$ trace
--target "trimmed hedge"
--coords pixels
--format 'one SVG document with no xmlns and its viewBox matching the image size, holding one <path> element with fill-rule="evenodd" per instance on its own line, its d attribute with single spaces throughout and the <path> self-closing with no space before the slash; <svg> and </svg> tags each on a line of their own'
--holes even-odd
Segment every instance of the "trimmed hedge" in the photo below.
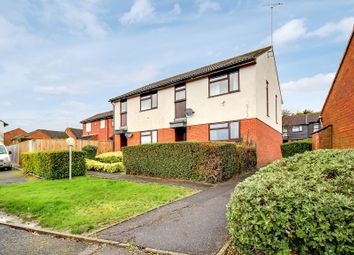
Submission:
<svg viewBox="0 0 354 255">
<path fill-rule="evenodd" d="M 92 145 L 87 145 L 83 147 L 82 150 L 82 151 L 86 152 L 86 158 L 90 159 L 94 159 L 96 157 L 97 151 L 97 147 Z"/>
<path fill-rule="evenodd" d="M 103 163 L 113 163 L 122 162 L 123 160 L 123 155 L 121 151 L 116 151 L 118 152 L 111 152 L 103 153 L 95 157 L 95 160 L 99 161 Z"/>
<path fill-rule="evenodd" d="M 204 181 L 212 183 L 219 182 L 229 179 L 235 174 L 256 167 L 257 162 L 255 149 L 246 147 L 232 143 L 185 142 L 177 142 L 173 143 L 167 143 L 149 144 L 126 147 L 123 148 L 123 162 L 125 166 L 127 174 L 142 175 L 157 177 L 177 178 L 194 180 L 199 181 Z"/>
<path fill-rule="evenodd" d="M 354 149 L 349 150 L 320 150 L 312 152 L 307 152 L 276 162 L 263 168 L 254 175 L 237 186 L 228 205 L 227 216 L 229 223 L 229 230 L 232 237 L 232 248 L 234 253 L 241 254 L 352 254 L 353 250 L 354 216 Z"/>
<path fill-rule="evenodd" d="M 310 138 L 311 139 L 306 139 L 298 141 L 285 143 L 281 145 L 282 156 L 285 158 L 288 157 L 292 156 L 299 153 L 303 153 L 306 151 L 311 151 L 312 149 L 312 139 Z"/>
<path fill-rule="evenodd" d="M 105 163 L 98 161 L 94 160 L 86 159 L 86 165 L 88 170 L 93 171 L 103 172 L 112 173 L 120 172 L 124 171 L 124 166 L 122 162 L 110 163 Z"/>
<path fill-rule="evenodd" d="M 22 153 L 22 167 L 25 173 L 32 173 L 46 179 L 61 179 L 69 177 L 69 151 L 47 151 L 43 152 Z M 81 151 L 72 151 L 72 176 L 82 176 L 86 174 L 86 170 L 85 157 L 86 153 Z"/>
</svg>

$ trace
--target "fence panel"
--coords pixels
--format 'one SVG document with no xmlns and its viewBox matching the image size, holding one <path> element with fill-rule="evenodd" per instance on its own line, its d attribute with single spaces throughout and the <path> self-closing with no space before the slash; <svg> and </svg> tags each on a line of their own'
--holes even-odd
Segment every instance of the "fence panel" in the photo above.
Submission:
<svg viewBox="0 0 354 255">
<path fill-rule="evenodd" d="M 25 152 L 31 152 L 50 151 L 65 150 L 69 150 L 65 139 L 35 139 L 33 140 L 26 141 L 18 144 L 17 154 L 19 163 L 21 163 L 21 154 Z M 88 145 L 92 145 L 97 147 L 97 154 L 113 151 L 113 141 L 106 141 L 84 140 L 76 140 L 74 150 L 81 150 L 84 146 Z"/>
<path fill-rule="evenodd" d="M 10 157 L 13 164 L 19 164 L 19 146 L 18 144 L 14 144 L 14 145 L 7 146 L 8 151 L 11 152 Z"/>
</svg>

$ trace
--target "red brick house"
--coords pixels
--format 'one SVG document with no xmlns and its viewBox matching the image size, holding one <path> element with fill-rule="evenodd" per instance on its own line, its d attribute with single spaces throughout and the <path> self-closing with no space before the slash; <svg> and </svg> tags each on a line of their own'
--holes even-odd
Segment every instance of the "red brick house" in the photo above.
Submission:
<svg viewBox="0 0 354 255">
<path fill-rule="evenodd" d="M 65 133 L 70 137 L 76 140 L 79 139 L 81 139 L 83 135 L 83 131 L 82 129 L 72 128 L 66 128 Z"/>
<path fill-rule="evenodd" d="M 114 109 L 114 119 L 115 133 L 114 140 L 115 150 L 119 150 L 124 146 L 150 143 L 184 141 L 251 141 L 257 146 L 258 160 L 258 166 L 262 166 L 277 159 L 281 158 L 280 146 L 282 142 L 282 99 L 274 55 L 272 47 L 267 47 L 187 72 L 147 85 L 111 99 Z"/>
<path fill-rule="evenodd" d="M 313 149 L 336 148 L 354 148 L 354 38 L 354 28 L 350 38 L 348 44 L 341 62 L 321 112 L 321 119 L 323 128 L 313 134 Z"/>
<path fill-rule="evenodd" d="M 29 133 L 28 133 L 13 137 L 11 140 L 15 142 L 20 142 L 28 140 L 37 139 L 64 139 L 68 138 L 68 136 L 65 132 L 61 131 L 48 130 L 42 129 L 38 129 Z"/>
<path fill-rule="evenodd" d="M 4 134 L 4 143 L 7 147 L 8 146 L 15 143 L 12 139 L 13 138 L 17 136 L 23 135 L 28 133 L 27 132 L 20 128 L 18 128 L 13 130 L 12 130 L 5 133 Z"/>
<path fill-rule="evenodd" d="M 104 141 L 108 141 L 113 139 L 113 111 L 107 111 L 109 112 L 105 112 L 97 114 L 86 119 L 82 121 L 81 122 L 83 126 L 83 133 L 82 139 L 99 140 Z"/>
</svg>

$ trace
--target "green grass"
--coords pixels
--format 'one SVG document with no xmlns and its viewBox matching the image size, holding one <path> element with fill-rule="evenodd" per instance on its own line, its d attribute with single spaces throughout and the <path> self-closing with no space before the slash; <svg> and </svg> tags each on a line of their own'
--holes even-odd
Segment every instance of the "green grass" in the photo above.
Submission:
<svg viewBox="0 0 354 255">
<path fill-rule="evenodd" d="M 195 193 L 194 190 L 179 187 L 162 185 L 140 183 L 118 180 L 110 180 L 88 177 L 76 177 L 72 181 L 64 180 L 53 180 L 55 181 L 44 180 L 27 183 L 8 185 L 0 185 L 0 209 L 8 213 L 16 215 L 26 220 L 34 220 L 38 222 L 40 226 L 50 228 L 61 231 L 69 231 L 75 234 L 79 234 L 97 229 L 142 213 L 148 210 L 167 203 L 182 197 Z"/>
</svg>

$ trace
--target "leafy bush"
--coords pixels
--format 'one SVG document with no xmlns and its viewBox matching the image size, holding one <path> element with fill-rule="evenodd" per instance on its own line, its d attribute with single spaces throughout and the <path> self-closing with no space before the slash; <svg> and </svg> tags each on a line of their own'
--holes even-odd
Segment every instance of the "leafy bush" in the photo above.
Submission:
<svg viewBox="0 0 354 255">
<path fill-rule="evenodd" d="M 95 160 L 105 163 L 113 163 L 122 162 L 123 160 L 123 156 L 121 151 L 117 151 L 119 152 L 109 152 L 101 154 L 97 156 L 96 156 Z"/>
<path fill-rule="evenodd" d="M 254 148 L 246 148 L 240 145 L 233 143 L 180 142 L 168 143 L 151 144 L 132 146 L 123 148 L 123 160 L 127 174 L 145 175 L 159 177 L 178 178 L 209 182 L 214 183 L 229 179 L 235 174 L 255 167 L 257 162 Z"/>
<path fill-rule="evenodd" d="M 94 159 L 97 153 L 97 147 L 92 145 L 87 145 L 83 147 L 82 150 L 82 151 L 86 152 L 86 157 L 90 159 Z"/>
<path fill-rule="evenodd" d="M 354 149 L 349 150 L 322 150 L 300 154 L 276 162 L 263 168 L 257 173 L 237 186 L 228 205 L 227 213 L 229 228 L 233 243 L 232 247 L 234 252 L 238 254 L 295 254 L 335 254 L 352 254 L 353 250 L 352 240 L 354 231 Z"/>
<path fill-rule="evenodd" d="M 25 173 L 32 173 L 46 179 L 59 179 L 68 178 L 69 174 L 69 151 L 47 151 L 43 152 L 22 153 L 22 167 Z M 72 176 L 82 176 L 86 174 L 85 156 L 85 152 L 77 151 L 72 151 Z"/>
<path fill-rule="evenodd" d="M 111 173 L 120 172 L 124 171 L 124 166 L 122 162 L 110 163 L 104 163 L 99 161 L 88 159 L 86 159 L 86 165 L 88 170 L 93 171 L 104 172 Z"/>
<path fill-rule="evenodd" d="M 309 139 L 300 140 L 298 141 L 285 143 L 281 145 L 282 156 L 285 158 L 288 157 L 292 156 L 298 153 L 303 153 L 306 151 L 311 151 L 312 149 L 312 140 L 311 138 Z"/>
</svg>

